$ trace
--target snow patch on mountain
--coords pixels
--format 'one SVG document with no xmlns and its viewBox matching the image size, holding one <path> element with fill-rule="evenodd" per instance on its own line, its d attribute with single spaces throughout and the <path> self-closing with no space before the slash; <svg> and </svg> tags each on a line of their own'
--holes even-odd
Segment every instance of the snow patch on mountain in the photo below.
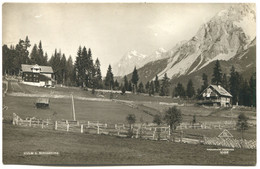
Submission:
<svg viewBox="0 0 260 169">
<path fill-rule="evenodd" d="M 134 67 L 138 68 L 137 69 L 145 65 L 146 63 L 158 60 L 163 58 L 163 57 L 166 52 L 166 50 L 162 48 L 159 48 L 159 49 L 153 52 L 152 54 L 148 55 L 142 54 L 135 50 L 130 51 L 125 54 L 119 61 L 119 62 L 113 65 L 113 71 L 116 76 L 122 76 L 126 75 L 130 73 L 134 70 Z"/>
</svg>

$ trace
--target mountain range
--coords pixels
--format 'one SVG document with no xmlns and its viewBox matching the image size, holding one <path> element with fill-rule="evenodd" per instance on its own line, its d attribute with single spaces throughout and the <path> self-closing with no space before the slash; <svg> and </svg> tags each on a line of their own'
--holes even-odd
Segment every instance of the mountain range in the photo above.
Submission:
<svg viewBox="0 0 260 169">
<path fill-rule="evenodd" d="M 232 65 L 235 66 L 236 70 L 247 76 L 251 76 L 252 73 L 256 71 L 256 21 L 255 4 L 236 4 L 227 9 L 223 10 L 219 12 L 207 22 L 202 25 L 197 32 L 191 39 L 177 43 L 174 47 L 167 51 L 163 50 L 157 54 L 148 56 L 136 53 L 134 56 L 137 63 L 131 62 L 129 65 L 126 61 L 124 65 L 120 64 L 121 72 L 120 76 L 126 75 L 133 70 L 128 70 L 123 67 L 127 66 L 132 69 L 135 65 L 137 67 L 140 78 L 144 83 L 153 79 L 154 79 L 157 74 L 160 80 L 166 72 L 173 84 L 180 82 L 186 83 L 188 79 L 194 80 L 195 87 L 199 87 L 202 82 L 201 73 L 206 73 L 210 77 L 212 76 L 213 68 L 216 60 L 219 60 L 221 64 L 221 68 L 223 73 L 229 74 Z M 121 71 L 124 69 L 128 71 L 125 72 Z M 128 74 L 128 77 L 131 78 L 131 74 Z"/>
<path fill-rule="evenodd" d="M 112 66 L 113 67 L 113 71 L 116 76 L 123 76 L 128 74 L 132 72 L 135 66 L 138 69 L 145 65 L 147 63 L 162 59 L 163 57 L 164 59 L 164 55 L 166 52 L 166 50 L 162 48 L 159 48 L 159 49 L 153 52 L 152 54 L 148 55 L 142 54 L 134 50 L 127 52 L 117 63 Z"/>
</svg>

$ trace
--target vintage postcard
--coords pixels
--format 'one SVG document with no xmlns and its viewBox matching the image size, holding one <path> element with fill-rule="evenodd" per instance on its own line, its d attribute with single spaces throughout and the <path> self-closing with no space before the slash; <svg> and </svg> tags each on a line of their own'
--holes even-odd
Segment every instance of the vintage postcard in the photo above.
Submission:
<svg viewBox="0 0 260 169">
<path fill-rule="evenodd" d="M 30 165 L 92 166 L 145 165 L 196 165 L 219 166 L 256 166 L 256 3 L 250 3 L 2 3 L 2 10 L 2 144 L 3 164 Z"/>
</svg>

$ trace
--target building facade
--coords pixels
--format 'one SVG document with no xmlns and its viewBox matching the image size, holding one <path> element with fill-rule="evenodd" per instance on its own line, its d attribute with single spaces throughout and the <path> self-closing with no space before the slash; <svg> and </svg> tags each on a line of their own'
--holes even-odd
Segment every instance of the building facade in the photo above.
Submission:
<svg viewBox="0 0 260 169">
<path fill-rule="evenodd" d="M 22 64 L 21 67 L 22 82 L 25 84 L 37 86 L 53 86 L 55 81 L 54 80 L 54 76 L 52 67 L 48 66 L 40 66 L 36 64 L 37 65 L 30 65 Z"/>
<path fill-rule="evenodd" d="M 201 100 L 200 98 L 199 104 L 211 106 L 217 106 L 226 107 L 230 107 L 232 104 L 232 95 L 223 88 L 222 86 L 218 85 L 209 85 L 200 95 Z"/>
</svg>

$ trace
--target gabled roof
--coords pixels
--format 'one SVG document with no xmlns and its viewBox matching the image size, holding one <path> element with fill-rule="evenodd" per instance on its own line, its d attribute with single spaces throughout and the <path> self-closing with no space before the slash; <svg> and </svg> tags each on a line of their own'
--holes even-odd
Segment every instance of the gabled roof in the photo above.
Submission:
<svg viewBox="0 0 260 169">
<path fill-rule="evenodd" d="M 223 86 L 217 85 L 209 85 L 216 91 L 217 91 L 218 94 L 222 96 L 232 97 L 233 96 L 222 87 Z"/>
<path fill-rule="evenodd" d="M 43 73 L 53 73 L 53 70 L 51 66 L 45 66 L 33 65 L 21 64 L 21 68 L 23 72 L 32 72 L 31 68 L 37 66 L 41 69 L 40 72 Z"/>
<path fill-rule="evenodd" d="M 209 88 L 213 89 L 215 92 L 221 96 L 231 97 L 233 96 L 222 87 L 223 86 L 217 85 L 211 85 L 207 87 L 202 93 L 205 93 L 203 92 Z"/>
</svg>

